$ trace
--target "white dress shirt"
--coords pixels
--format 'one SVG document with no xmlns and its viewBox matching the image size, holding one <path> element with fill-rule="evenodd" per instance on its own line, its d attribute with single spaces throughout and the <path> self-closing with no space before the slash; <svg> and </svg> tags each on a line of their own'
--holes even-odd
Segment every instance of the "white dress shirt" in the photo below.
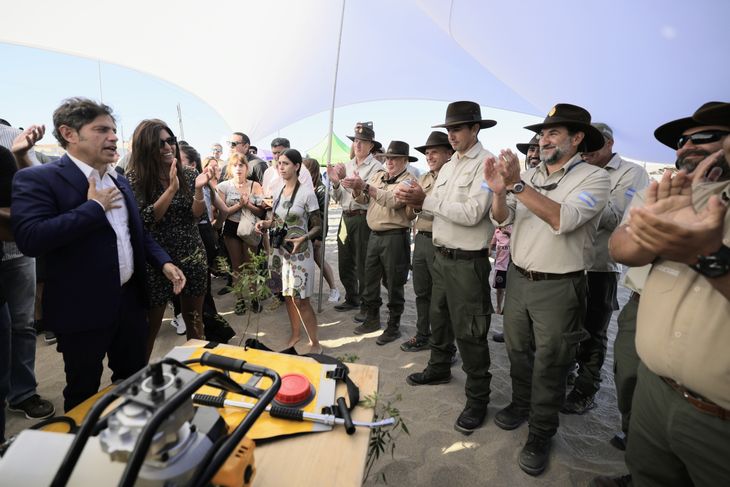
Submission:
<svg viewBox="0 0 730 487">
<path fill-rule="evenodd" d="M 105 212 L 106 217 L 114 231 L 116 235 L 117 248 L 120 278 L 120 284 L 123 285 L 132 277 L 134 270 L 133 250 L 132 248 L 128 220 L 128 210 L 125 199 L 122 196 L 117 202 L 119 208 L 113 208 Z M 100 176 L 99 171 L 87 164 L 67 153 L 69 157 L 83 173 L 87 179 L 93 176 L 96 181 L 96 187 L 97 191 L 109 188 L 118 188 L 112 178 L 116 179 L 118 175 L 111 164 L 107 168 L 103 176 Z M 99 201 L 95 201 L 103 207 Z"/>
</svg>

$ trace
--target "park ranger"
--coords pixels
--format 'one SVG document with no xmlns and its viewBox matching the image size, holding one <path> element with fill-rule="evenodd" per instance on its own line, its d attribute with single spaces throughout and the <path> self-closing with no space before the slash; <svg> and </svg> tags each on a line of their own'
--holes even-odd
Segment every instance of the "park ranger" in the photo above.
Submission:
<svg viewBox="0 0 730 487">
<path fill-rule="evenodd" d="M 396 191 L 396 196 L 412 207 L 433 216 L 433 243 L 435 250 L 430 315 L 432 326 L 431 353 L 428 365 L 424 371 L 408 375 L 407 382 L 413 386 L 445 383 L 451 379 L 450 367 L 453 354 L 450 339 L 454 337 L 461 355 L 466 376 L 465 390 L 467 401 L 454 426 L 457 431 L 467 435 L 482 425 L 486 417 L 490 391 L 491 375 L 489 371 L 490 360 L 487 337 L 492 311 L 488 280 L 489 272 L 488 247 L 494 229 L 488 215 L 492 195 L 483 185 L 481 174 L 482 160 L 491 155 L 478 140 L 479 130 L 496 125 L 495 120 L 482 120 L 479 104 L 467 101 L 453 102 L 447 107 L 445 123 L 435 126 L 447 128 L 449 141 L 455 152 L 450 162 L 441 168 L 432 193 L 427 195 L 419 184 Z"/>
</svg>

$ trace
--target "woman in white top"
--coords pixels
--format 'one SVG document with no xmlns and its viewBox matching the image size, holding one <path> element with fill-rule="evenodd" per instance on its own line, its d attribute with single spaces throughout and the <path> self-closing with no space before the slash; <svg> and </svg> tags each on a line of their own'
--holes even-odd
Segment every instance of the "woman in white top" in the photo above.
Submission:
<svg viewBox="0 0 730 487">
<path fill-rule="evenodd" d="M 259 231 L 269 230 L 270 242 L 272 249 L 272 269 L 281 266 L 283 292 L 291 325 L 291 335 L 286 348 L 292 347 L 301 339 L 301 330 L 300 323 L 304 325 L 310 341 L 309 353 L 321 353 L 322 349 L 317 337 L 317 319 L 309 299 L 313 295 L 315 278 L 314 255 L 312 241 L 321 233 L 322 225 L 317 198 L 313 191 L 298 181 L 298 176 L 302 167 L 302 156 L 296 149 L 288 149 L 279 157 L 278 164 L 279 175 L 285 184 L 274 197 L 271 219 L 259 221 L 256 226 Z"/>
<path fill-rule="evenodd" d="M 234 153 L 229 159 L 226 170 L 229 178 L 217 185 L 217 190 L 226 207 L 226 218 L 223 227 L 224 242 L 232 263 L 234 277 L 238 274 L 241 265 L 249 261 L 249 250 L 256 252 L 257 248 L 246 245 L 242 239 L 238 237 L 237 230 L 242 211 L 249 211 L 258 217 L 264 217 L 265 211 L 261 206 L 261 187 L 258 183 L 247 179 L 248 169 L 248 162 L 244 155 Z M 245 303 L 239 298 L 235 308 L 236 314 L 243 314 L 245 310 Z M 255 313 L 260 311 L 260 305 L 257 301 L 252 304 Z"/>
</svg>

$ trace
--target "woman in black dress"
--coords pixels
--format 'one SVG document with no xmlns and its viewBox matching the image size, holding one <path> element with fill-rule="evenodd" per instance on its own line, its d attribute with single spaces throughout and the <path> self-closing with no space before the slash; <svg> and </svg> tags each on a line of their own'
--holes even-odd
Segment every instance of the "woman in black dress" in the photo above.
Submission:
<svg viewBox="0 0 730 487">
<path fill-rule="evenodd" d="M 194 169 L 184 168 L 179 160 L 179 147 L 171 129 L 161 119 L 143 120 L 134 131 L 132 145 L 133 149 L 127 175 L 136 196 L 144 226 L 186 276 L 187 282 L 180 295 L 182 312 L 186 326 L 186 338 L 203 338 L 202 307 L 206 286 L 207 263 L 205 250 L 198 229 L 197 224 L 206 209 L 202 189 L 209 181 L 208 171 L 198 174 Z M 147 265 L 147 277 L 150 308 L 148 312 L 149 329 L 148 344 L 148 360 L 164 314 L 166 305 L 173 297 L 172 285 L 161 273 Z"/>
</svg>

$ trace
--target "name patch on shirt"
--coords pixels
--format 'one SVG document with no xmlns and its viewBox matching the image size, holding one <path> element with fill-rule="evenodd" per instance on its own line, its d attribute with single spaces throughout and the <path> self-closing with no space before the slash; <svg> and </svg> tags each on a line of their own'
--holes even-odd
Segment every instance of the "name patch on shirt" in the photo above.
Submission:
<svg viewBox="0 0 730 487">
<path fill-rule="evenodd" d="M 657 271 L 658 271 L 671 275 L 672 277 L 676 277 L 679 276 L 679 271 L 676 269 L 663 265 L 656 265 L 655 267 Z"/>
<path fill-rule="evenodd" d="M 582 192 L 578 194 L 578 199 L 585 203 L 585 204 L 591 208 L 595 207 L 597 203 L 596 199 L 589 193 L 586 191 L 582 191 Z"/>
</svg>

